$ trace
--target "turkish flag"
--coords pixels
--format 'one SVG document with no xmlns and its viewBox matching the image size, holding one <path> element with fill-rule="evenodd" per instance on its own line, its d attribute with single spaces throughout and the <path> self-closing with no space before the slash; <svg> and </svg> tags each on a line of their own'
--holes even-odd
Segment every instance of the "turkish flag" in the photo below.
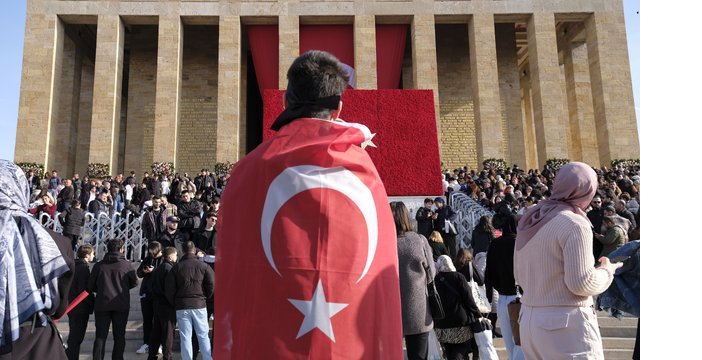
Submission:
<svg viewBox="0 0 702 360">
<path fill-rule="evenodd" d="M 373 134 L 363 125 L 314 119 L 297 119 L 284 127 L 238 163 L 231 175 L 221 200 L 218 229 L 219 238 L 216 256 L 214 357 L 221 359 L 403 359 L 403 352 L 396 233 L 385 190 L 376 169 L 362 144 L 367 144 Z"/>
</svg>

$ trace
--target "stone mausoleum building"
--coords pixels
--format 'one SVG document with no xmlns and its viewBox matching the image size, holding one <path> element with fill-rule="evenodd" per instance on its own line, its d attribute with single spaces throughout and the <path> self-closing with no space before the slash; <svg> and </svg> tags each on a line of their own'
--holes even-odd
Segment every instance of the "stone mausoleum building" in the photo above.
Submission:
<svg viewBox="0 0 702 360">
<path fill-rule="evenodd" d="M 319 38 L 335 45 L 346 46 L 345 63 L 354 69 L 356 89 L 433 89 L 441 159 L 446 167 L 477 166 L 486 158 L 500 158 L 524 168 L 540 168 L 549 158 L 566 158 L 600 166 L 618 158 L 639 158 L 639 141 L 633 101 L 622 0 L 218 0 L 28 0 L 19 114 L 15 156 L 16 162 L 36 162 L 63 174 L 84 173 L 89 163 L 108 164 L 112 173 L 149 170 L 153 162 L 173 162 L 178 172 L 196 172 L 220 162 L 235 162 L 261 142 L 263 105 L 261 91 L 265 88 L 285 89 L 285 73 L 292 60 Z M 397 71 L 386 68 L 396 62 Z"/>
</svg>

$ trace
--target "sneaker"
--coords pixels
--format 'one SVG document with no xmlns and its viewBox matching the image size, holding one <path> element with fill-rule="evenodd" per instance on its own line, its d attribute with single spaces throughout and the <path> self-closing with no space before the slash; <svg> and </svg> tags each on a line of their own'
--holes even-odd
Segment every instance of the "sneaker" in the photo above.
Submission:
<svg viewBox="0 0 702 360">
<path fill-rule="evenodd" d="M 149 348 L 148 344 L 143 344 L 140 348 L 136 350 L 136 353 L 139 354 L 144 354 L 148 352 L 148 348 Z"/>
<path fill-rule="evenodd" d="M 160 355 L 162 355 L 162 346 L 159 346 L 158 353 Z"/>
</svg>

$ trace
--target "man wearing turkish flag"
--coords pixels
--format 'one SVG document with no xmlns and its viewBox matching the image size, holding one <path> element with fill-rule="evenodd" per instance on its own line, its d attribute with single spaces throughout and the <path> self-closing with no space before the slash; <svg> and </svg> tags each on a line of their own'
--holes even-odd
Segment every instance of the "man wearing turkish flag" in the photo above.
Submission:
<svg viewBox="0 0 702 360">
<path fill-rule="evenodd" d="M 221 201 L 216 279 L 214 359 L 403 359 L 403 354 L 396 232 L 386 193 L 377 171 L 365 149 L 374 135 L 363 125 L 343 122 L 338 117 L 342 106 L 340 96 L 349 80 L 337 59 L 326 52 L 310 51 L 295 59 L 289 70 L 284 109 L 271 128 L 278 132 L 240 161 L 232 172 Z"/>
</svg>

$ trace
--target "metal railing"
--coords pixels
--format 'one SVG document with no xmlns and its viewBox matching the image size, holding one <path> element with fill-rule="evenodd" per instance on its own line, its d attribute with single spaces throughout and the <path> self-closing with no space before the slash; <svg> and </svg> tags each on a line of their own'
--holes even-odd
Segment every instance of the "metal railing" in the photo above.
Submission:
<svg viewBox="0 0 702 360">
<path fill-rule="evenodd" d="M 124 218 L 119 214 L 110 215 L 106 213 L 101 213 L 96 217 L 91 213 L 86 212 L 84 225 L 81 229 L 78 245 L 87 244 L 92 244 L 95 248 L 95 256 L 97 260 L 101 259 L 107 251 L 106 244 L 110 239 L 120 239 L 124 241 L 126 251 L 125 255 L 129 260 L 138 261 L 142 258 L 144 245 L 146 245 L 141 226 L 142 222 L 142 216 L 136 216 L 130 215 Z M 45 228 L 53 230 L 58 233 L 63 233 L 63 228 L 59 220 L 60 213 L 57 212 L 53 218 L 46 213 L 42 213 L 39 218 L 39 221 Z"/>
<path fill-rule="evenodd" d="M 449 199 L 449 203 L 452 208 L 457 214 L 454 224 L 457 231 L 456 241 L 460 248 L 470 248 L 472 232 L 478 224 L 480 218 L 485 215 L 493 216 L 494 212 L 486 208 L 462 192 L 455 191 L 450 194 Z"/>
</svg>

